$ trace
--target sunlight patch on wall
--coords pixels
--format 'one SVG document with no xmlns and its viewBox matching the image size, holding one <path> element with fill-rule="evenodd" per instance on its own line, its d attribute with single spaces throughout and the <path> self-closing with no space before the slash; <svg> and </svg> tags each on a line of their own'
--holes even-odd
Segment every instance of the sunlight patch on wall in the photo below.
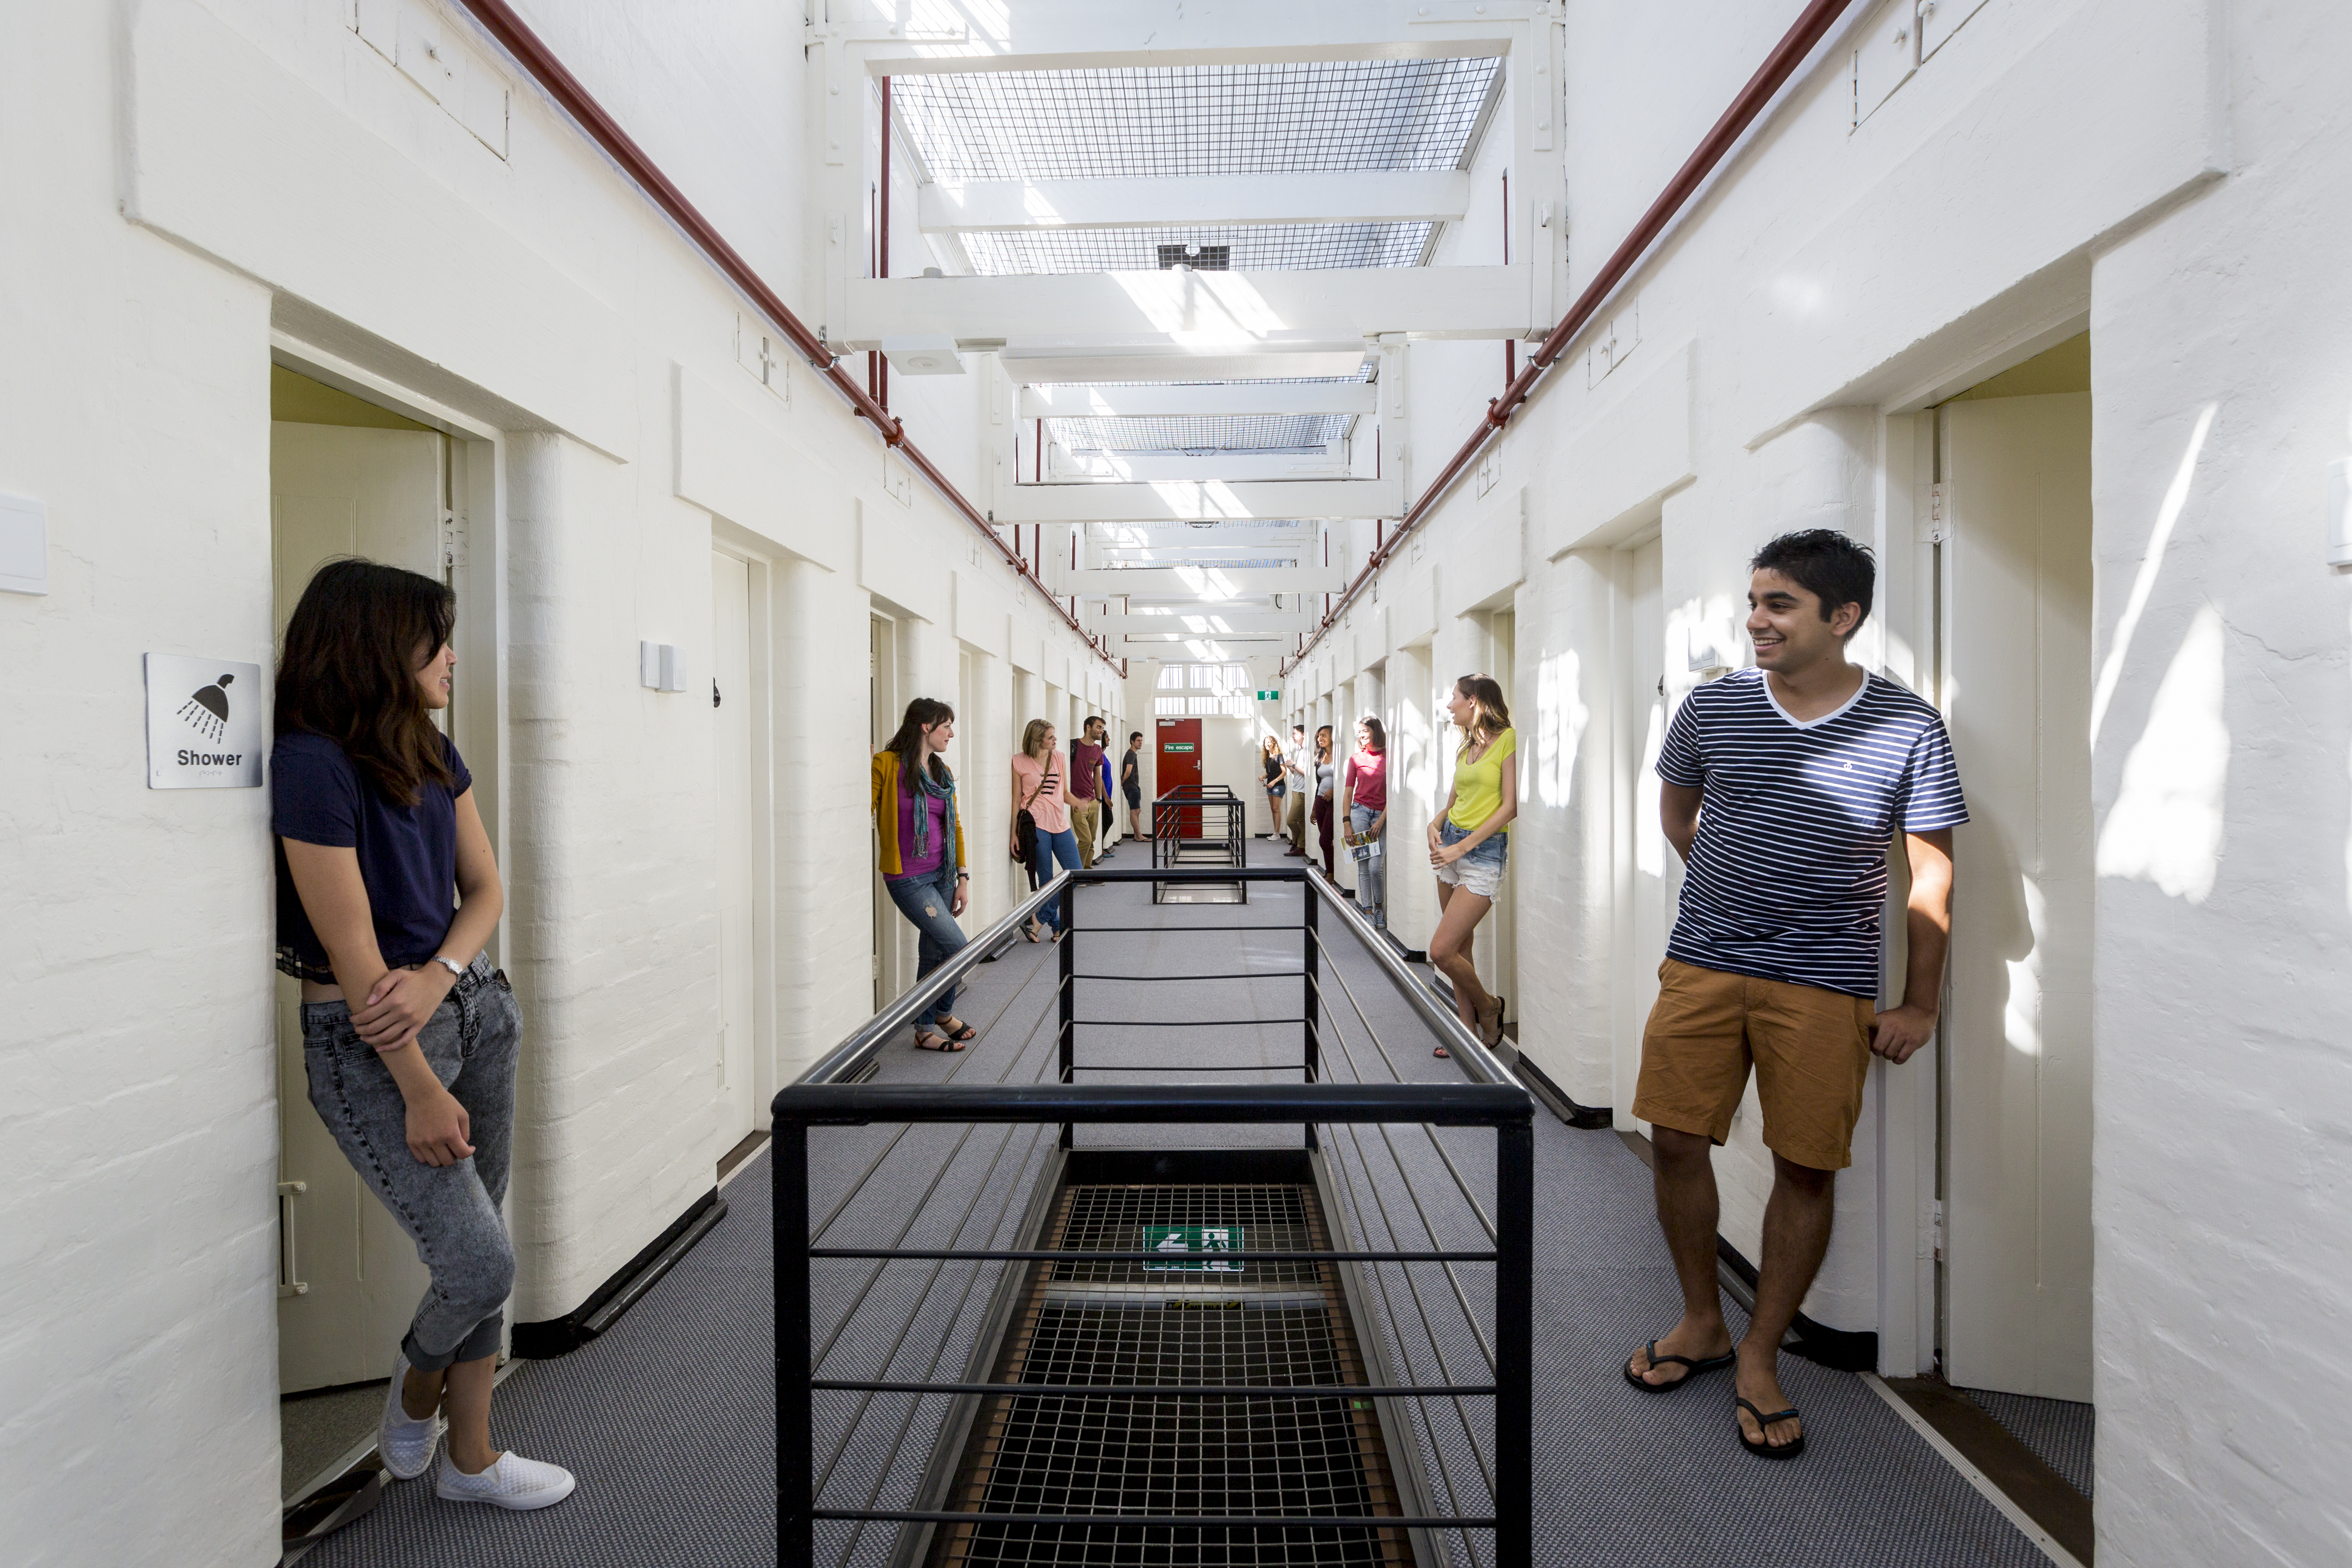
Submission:
<svg viewBox="0 0 2352 1568">
<path fill-rule="evenodd" d="M 2218 410 L 2218 403 L 2209 403 L 2200 411 L 2176 474 L 2160 506 L 2159 512 L 2095 685 L 2090 724 L 2090 740 L 2095 747 L 2138 622 L 2160 570 L 2172 532 L 2186 504 L 2198 461 Z"/>
<path fill-rule="evenodd" d="M 1563 806 L 1570 800 L 1578 753 L 1591 711 L 1580 696 L 1580 664 L 1577 653 L 1566 652 L 1542 660 L 1538 666 L 1536 795 L 1545 806 Z"/>
<path fill-rule="evenodd" d="M 2125 760 L 2120 793 L 2100 832 L 2096 860 L 2097 874 L 2149 881 L 2168 895 L 2200 904 L 2213 889 L 2223 848 L 2225 799 L 2231 737 L 2224 719 L 2224 642 L 2221 617 L 2210 604 L 2200 610 L 2156 693 L 2146 727 Z"/>
</svg>

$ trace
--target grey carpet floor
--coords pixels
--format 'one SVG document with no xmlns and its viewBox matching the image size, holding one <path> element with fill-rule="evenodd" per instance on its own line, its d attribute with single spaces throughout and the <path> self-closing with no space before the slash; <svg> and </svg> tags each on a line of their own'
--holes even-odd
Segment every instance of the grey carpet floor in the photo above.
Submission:
<svg viewBox="0 0 2352 1568">
<path fill-rule="evenodd" d="M 1968 1388 L 1964 1393 L 2085 1497 L 2093 1494 L 2093 1449 L 2095 1424 L 2095 1407 L 2089 1404 Z"/>
<path fill-rule="evenodd" d="M 1890 1568 L 2042 1564 L 2041 1553 L 1855 1377 L 1787 1358 L 1783 1385 L 1808 1415 L 1809 1452 L 1793 1463 L 1758 1462 L 1738 1448 L 1725 1379 L 1667 1397 L 1638 1394 L 1618 1376 L 1623 1356 L 1676 1316 L 1679 1296 L 1650 1218 L 1647 1172 L 1612 1132 L 1579 1133 L 1538 1114 L 1535 1459 L 1538 1558 L 1545 1563 Z M 310 1555 L 313 1567 L 583 1568 L 772 1563 L 774 1473 L 768 1155 L 763 1152 L 727 1188 L 730 1214 L 602 1339 L 566 1358 L 528 1365 L 500 1387 L 494 1425 L 500 1442 L 573 1469 L 580 1490 L 555 1509 L 521 1516 L 438 1501 L 425 1480 L 394 1486 L 381 1507 Z M 1015 1233 L 1045 1160 L 1049 1130 L 1015 1126 L 817 1129 L 811 1138 L 811 1210 L 827 1245 L 1002 1246 Z M 959 1378 L 972 1360 L 999 1264 L 819 1261 L 813 1286 L 824 1375 Z M 1110 1020 L 1079 1034 L 1079 1061 L 1156 1068 L 1162 1082 L 1215 1064 L 1219 1082 L 1292 1079 L 1301 1050 L 1298 1026 L 1174 1027 L 1159 1020 L 1297 1017 L 1300 982 L 1261 978 L 1194 984 L 1081 983 L 1078 1016 Z M 1482 1246 L 1485 1237 L 1463 1188 L 1491 1204 L 1492 1134 L 1456 1130 L 1436 1138 L 1418 1127 L 1327 1129 L 1326 1150 L 1339 1221 L 1367 1244 Z M 1199 927 L 1297 922 L 1297 889 L 1257 889 L 1245 907 L 1152 906 L 1139 886 L 1082 892 L 1077 972 L 1115 976 L 1296 969 L 1302 946 L 1295 930 L 1192 934 Z M 1022 943 L 977 971 L 957 1009 L 984 1034 L 960 1056 L 886 1050 L 884 1081 L 1026 1082 L 1046 1076 L 1053 1058 L 1054 947 Z M 1364 1279 L 1365 1333 L 1412 1380 L 1483 1382 L 1489 1270 L 1378 1264 Z M 905 1506 L 930 1452 L 947 1401 L 837 1393 L 821 1397 L 816 1447 L 827 1506 Z M 1429 1056 L 1429 1036 L 1367 956 L 1340 935 L 1328 950 L 1326 1069 L 1330 1078 L 1446 1080 L 1456 1070 Z M 1440 1511 L 1484 1512 L 1492 1418 L 1481 1400 L 1424 1402 L 1406 1446 Z M 1082 1143 L 1164 1148 L 1297 1142 L 1296 1128 L 1093 1128 Z M 890 1528 L 837 1525 L 820 1535 L 819 1563 L 881 1564 L 892 1546 Z M 1454 1562 L 1490 1562 L 1483 1535 L 1438 1538 Z M 1084 934 L 1087 924 L 1151 925 L 1134 935 Z M 1139 845 L 1110 863 L 1145 864 Z"/>
</svg>

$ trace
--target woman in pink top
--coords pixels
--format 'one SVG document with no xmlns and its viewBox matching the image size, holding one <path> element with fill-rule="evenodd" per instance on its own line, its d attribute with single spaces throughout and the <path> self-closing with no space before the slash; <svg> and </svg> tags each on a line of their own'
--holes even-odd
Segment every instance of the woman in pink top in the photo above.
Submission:
<svg viewBox="0 0 2352 1568">
<path fill-rule="evenodd" d="M 1378 717 L 1366 716 L 1356 727 L 1358 748 L 1346 762 L 1340 787 L 1340 812 L 1349 828 L 1351 844 L 1369 841 L 1374 852 L 1357 861 L 1359 905 L 1378 928 L 1385 929 L 1384 866 L 1381 841 L 1385 820 L 1385 728 Z"/>
<path fill-rule="evenodd" d="M 1025 810 L 1036 824 L 1028 862 L 1033 889 L 1054 878 L 1056 859 L 1063 870 L 1076 870 L 1081 862 L 1076 837 L 1072 830 L 1067 794 L 1066 768 L 1053 724 L 1035 718 L 1025 727 L 1021 753 L 1012 759 L 1014 815 L 1012 833 L 1016 843 L 1020 837 L 1019 815 Z M 1055 941 L 1062 938 L 1057 901 L 1049 901 L 1042 916 Z M 1034 919 L 1024 933 L 1034 942 L 1044 935 Z"/>
</svg>

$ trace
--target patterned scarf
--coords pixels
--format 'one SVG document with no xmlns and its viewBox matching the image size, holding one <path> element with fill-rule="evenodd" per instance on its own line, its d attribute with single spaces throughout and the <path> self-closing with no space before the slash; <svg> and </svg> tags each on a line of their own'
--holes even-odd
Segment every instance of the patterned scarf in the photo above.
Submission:
<svg viewBox="0 0 2352 1568">
<path fill-rule="evenodd" d="M 929 853 L 929 834 L 930 816 L 927 801 L 933 800 L 945 800 L 942 821 L 943 843 L 953 843 L 957 820 L 953 779 L 943 784 L 932 779 L 927 768 L 919 767 L 911 771 L 913 788 L 909 792 L 916 805 L 912 812 L 914 838 L 913 858 L 920 860 Z"/>
</svg>

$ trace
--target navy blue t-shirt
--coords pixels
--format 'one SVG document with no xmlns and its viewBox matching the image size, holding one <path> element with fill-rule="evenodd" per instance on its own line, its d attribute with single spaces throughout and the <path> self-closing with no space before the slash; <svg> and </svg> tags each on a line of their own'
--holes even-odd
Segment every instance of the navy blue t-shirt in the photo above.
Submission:
<svg viewBox="0 0 2352 1568">
<path fill-rule="evenodd" d="M 1870 674 L 1846 705 L 1830 715 L 1801 724 L 1782 711 L 1762 671 L 1750 667 L 1692 690 L 1676 710 L 1655 766 L 1664 783 L 1703 789 L 1704 795 L 1667 956 L 1689 965 L 1875 998 L 1879 993 L 1882 915 L 1888 887 L 1887 852 L 1896 832 L 1922 833 L 1967 822 L 1968 815 L 1948 733 L 1936 708 L 1890 680 Z"/>
<path fill-rule="evenodd" d="M 401 967 L 431 960 L 452 924 L 455 907 L 456 798 L 470 789 L 470 775 L 453 743 L 442 737 L 455 786 L 424 780 L 416 805 L 404 808 L 387 800 L 335 742 L 316 734 L 297 731 L 277 737 L 269 767 L 274 835 L 320 846 L 354 848 L 372 913 L 381 956 L 388 967 Z M 277 844 L 278 968 L 292 976 L 333 983 L 331 961 L 298 895 L 282 844 Z"/>
</svg>

